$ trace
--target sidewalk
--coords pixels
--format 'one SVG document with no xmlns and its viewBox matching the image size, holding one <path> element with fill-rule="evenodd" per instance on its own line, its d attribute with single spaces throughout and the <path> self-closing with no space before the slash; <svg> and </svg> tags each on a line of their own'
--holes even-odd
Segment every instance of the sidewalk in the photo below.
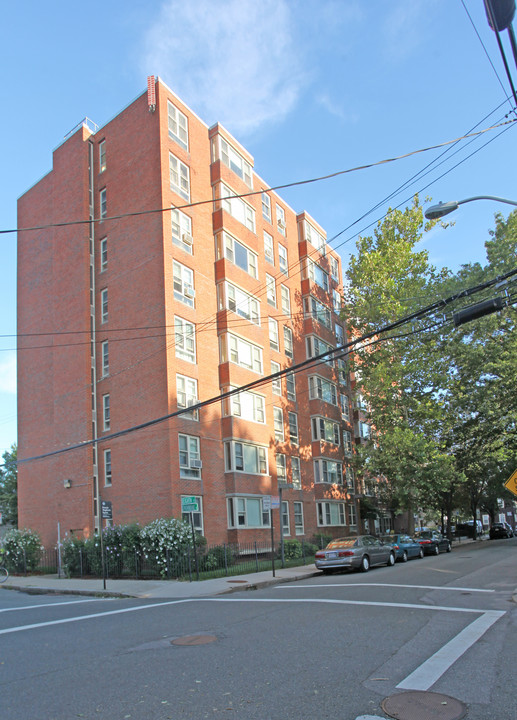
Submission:
<svg viewBox="0 0 517 720">
<path fill-rule="evenodd" d="M 143 580 L 107 579 L 105 591 L 102 579 L 59 578 L 55 575 L 27 576 L 10 576 L 0 589 L 11 589 L 33 594 L 69 594 L 108 597 L 121 597 L 167 599 L 180 599 L 218 595 L 237 591 L 250 590 L 266 587 L 270 585 L 301 580 L 321 573 L 312 565 L 280 569 L 276 569 L 274 578 L 271 570 L 257 573 L 252 573 L 231 577 L 224 577 L 193 582 L 172 580 L 163 581 L 157 580 Z"/>
</svg>

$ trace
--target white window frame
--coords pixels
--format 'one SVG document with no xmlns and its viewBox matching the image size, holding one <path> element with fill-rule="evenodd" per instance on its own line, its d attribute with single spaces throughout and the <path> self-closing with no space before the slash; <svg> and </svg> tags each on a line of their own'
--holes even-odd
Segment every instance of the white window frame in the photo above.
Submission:
<svg viewBox="0 0 517 720">
<path fill-rule="evenodd" d="M 289 373 L 285 375 L 286 383 L 286 396 L 289 401 L 294 402 L 296 401 L 296 388 L 295 373 Z"/>
<path fill-rule="evenodd" d="M 326 240 L 324 236 L 312 225 L 305 219 L 305 239 L 323 255 L 325 255 L 326 249 Z"/>
<path fill-rule="evenodd" d="M 192 467 L 193 463 L 201 460 L 200 447 L 200 437 L 194 436 L 183 433 L 178 433 L 178 457 L 180 476 L 181 479 L 201 479 L 201 469 L 196 467 Z"/>
<path fill-rule="evenodd" d="M 270 317 L 268 318 L 269 338 L 269 342 L 271 350 L 279 351 L 279 339 L 278 322 L 274 318 Z"/>
<path fill-rule="evenodd" d="M 340 393 L 340 405 L 342 418 L 350 422 L 350 403 L 348 395 L 344 394 L 345 393 Z"/>
<path fill-rule="evenodd" d="M 288 501 L 282 500 L 281 515 L 282 532 L 283 536 L 290 536 L 290 526 L 289 509 L 289 505 Z"/>
<path fill-rule="evenodd" d="M 318 527 L 346 526 L 345 503 L 341 501 L 321 501 L 316 503 L 317 507 L 317 523 Z"/>
<path fill-rule="evenodd" d="M 284 430 L 283 411 L 281 407 L 275 406 L 273 408 L 273 422 L 274 438 L 276 442 L 284 442 L 285 438 Z"/>
<path fill-rule="evenodd" d="M 102 188 L 99 193 L 100 220 L 103 221 L 107 216 L 107 192 L 106 188 Z"/>
<path fill-rule="evenodd" d="M 351 528 L 356 527 L 357 525 L 357 514 L 356 510 L 355 505 L 352 504 L 348 504 L 348 523 Z"/>
<path fill-rule="evenodd" d="M 279 268 L 281 272 L 288 276 L 288 261 L 287 248 L 283 245 L 279 243 L 278 246 Z"/>
<path fill-rule="evenodd" d="M 219 294 L 219 305 L 220 309 L 224 308 L 257 325 L 260 325 L 260 303 L 257 298 L 232 283 L 226 281 L 218 286 Z"/>
<path fill-rule="evenodd" d="M 333 308 L 335 313 L 338 314 L 341 312 L 342 304 L 341 295 L 337 290 L 333 289 L 332 291 L 333 303 Z"/>
<path fill-rule="evenodd" d="M 314 480 L 315 484 L 329 484 L 343 486 L 343 466 L 342 462 L 325 458 L 317 458 L 313 460 L 314 474 Z"/>
<path fill-rule="evenodd" d="M 267 303 L 272 306 L 276 308 L 277 306 L 276 289 L 276 285 L 274 277 L 266 273 L 266 295 Z"/>
<path fill-rule="evenodd" d="M 264 191 L 263 191 L 261 196 L 262 200 L 262 215 L 265 220 L 271 223 L 272 219 L 271 210 L 271 199 L 269 195 Z"/>
<path fill-rule="evenodd" d="M 104 394 L 102 398 L 103 420 L 103 430 L 106 431 L 110 430 L 111 423 L 110 394 Z"/>
<path fill-rule="evenodd" d="M 103 453 L 104 465 L 104 486 L 109 488 L 112 484 L 112 466 L 111 449 L 104 449 Z"/>
<path fill-rule="evenodd" d="M 291 314 L 290 291 L 288 287 L 281 283 L 280 287 L 281 305 L 282 313 L 290 318 Z"/>
<path fill-rule="evenodd" d="M 253 173 L 251 164 L 223 137 L 219 135 L 220 155 L 221 161 L 231 170 L 243 180 L 250 189 L 253 189 Z"/>
<path fill-rule="evenodd" d="M 249 391 L 242 391 L 244 392 L 236 393 L 223 400 L 223 416 L 230 416 L 239 417 L 244 420 L 264 424 L 266 423 L 266 416 L 265 399 L 263 395 Z M 233 385 L 226 390 L 230 391 L 236 389 Z"/>
<path fill-rule="evenodd" d="M 344 455 L 348 457 L 351 457 L 353 453 L 352 436 L 350 431 L 344 430 L 342 432 L 343 438 Z"/>
<path fill-rule="evenodd" d="M 260 374 L 262 373 L 263 366 L 262 353 L 262 348 L 250 342 L 228 332 L 226 335 L 221 337 L 220 346 L 221 362 L 230 362 L 239 366 Z"/>
<path fill-rule="evenodd" d="M 167 101 L 168 113 L 168 131 L 169 137 L 176 142 L 183 148 L 188 151 L 188 117 L 183 113 L 169 100 Z"/>
<path fill-rule="evenodd" d="M 287 466 L 286 455 L 282 453 L 276 453 L 275 456 L 277 479 L 277 483 L 287 484 L 288 480 L 287 475 Z"/>
<path fill-rule="evenodd" d="M 290 443 L 294 445 L 299 445 L 299 432 L 298 417 L 297 413 L 288 410 L 288 417 L 289 437 Z"/>
<path fill-rule="evenodd" d="M 193 251 L 192 219 L 180 210 L 172 206 L 171 211 L 171 231 L 172 243 L 192 255 Z"/>
<path fill-rule="evenodd" d="M 292 359 L 294 356 L 293 333 L 290 327 L 284 324 L 283 328 L 284 340 L 284 352 L 286 356 Z"/>
<path fill-rule="evenodd" d="M 264 230 L 263 232 L 264 246 L 264 250 L 265 260 L 269 263 L 274 266 L 275 265 L 274 246 L 273 236 L 269 233 Z"/>
<path fill-rule="evenodd" d="M 194 496 L 195 501 L 198 505 L 199 509 L 197 512 L 182 512 L 182 520 L 190 524 L 192 519 L 192 521 L 195 530 L 199 532 L 203 535 L 204 534 L 203 511 L 203 496 Z M 192 497 L 191 495 L 188 496 L 182 495 L 181 498 Z"/>
<path fill-rule="evenodd" d="M 340 447 L 340 423 L 328 418 L 321 416 L 311 416 L 311 432 L 313 441 L 320 441 L 335 445 Z"/>
<path fill-rule="evenodd" d="M 103 173 L 106 169 L 106 141 L 102 140 L 99 144 L 99 173 Z"/>
<path fill-rule="evenodd" d="M 103 378 L 109 376 L 109 349 L 108 340 L 106 340 L 101 342 L 101 356 L 102 376 Z"/>
<path fill-rule="evenodd" d="M 272 380 L 272 392 L 278 395 L 282 395 L 281 377 Z M 280 364 L 275 361 L 271 360 L 271 374 L 275 374 L 281 370 Z"/>
<path fill-rule="evenodd" d="M 197 379 L 176 373 L 176 391 L 177 405 L 178 409 L 186 409 L 198 403 L 198 383 Z M 189 412 L 182 413 L 181 417 L 187 419 L 198 421 L 199 419 L 199 410 L 193 410 Z"/>
<path fill-rule="evenodd" d="M 344 330 L 342 326 L 336 323 L 334 327 L 336 339 L 336 345 L 344 345 L 345 343 Z"/>
<path fill-rule="evenodd" d="M 183 303 L 192 308 L 194 307 L 194 271 L 176 260 L 173 260 L 173 295 L 175 300 Z"/>
<path fill-rule="evenodd" d="M 268 475 L 268 455 L 266 446 L 245 442 L 238 440 L 229 440 L 224 443 L 225 449 L 225 472 L 232 472 L 256 475 Z M 253 460 L 253 466 L 259 471 L 250 470 L 246 463 L 247 460 Z"/>
<path fill-rule="evenodd" d="M 175 346 L 175 356 L 191 363 L 196 363 L 196 349 L 195 326 L 194 324 L 178 316 L 174 316 Z"/>
<path fill-rule="evenodd" d="M 170 189 L 190 203 L 190 168 L 171 152 L 169 152 L 169 167 Z"/>
<path fill-rule="evenodd" d="M 299 456 L 291 456 L 291 478 L 294 489 L 301 489 L 301 464 Z"/>
<path fill-rule="evenodd" d="M 102 289 L 100 294 L 101 298 L 101 323 L 103 324 L 108 322 L 108 310 L 109 312 L 108 303 L 108 288 Z"/>
<path fill-rule="evenodd" d="M 355 477 L 353 469 L 348 466 L 345 469 L 345 480 L 347 489 L 352 493 L 355 493 Z"/>
<path fill-rule="evenodd" d="M 300 536 L 305 534 L 304 529 L 304 521 L 303 506 L 303 502 L 297 501 L 293 501 L 294 514 L 295 534 L 296 536 Z"/>
<path fill-rule="evenodd" d="M 100 239 L 100 272 L 103 272 L 107 270 L 108 261 L 108 257 L 107 252 L 108 252 L 107 243 L 107 237 L 105 237 Z"/>
<path fill-rule="evenodd" d="M 312 375 L 308 377 L 309 383 L 309 399 L 317 399 L 328 403 L 334 406 L 338 406 L 338 401 L 337 386 L 326 378 L 318 375 Z"/>
<path fill-rule="evenodd" d="M 256 229 L 255 212 L 254 208 L 238 196 L 236 192 L 224 183 L 220 183 L 219 188 L 221 206 L 224 210 L 248 229 L 254 233 Z"/>
<path fill-rule="evenodd" d="M 328 292 L 329 288 L 329 280 L 328 273 L 319 265 L 313 261 L 309 258 L 306 258 L 306 272 L 303 273 L 313 282 L 326 292 Z"/>
<path fill-rule="evenodd" d="M 266 528 L 271 526 L 271 512 L 268 510 L 264 510 L 263 503 L 263 499 L 261 496 L 253 497 L 245 497 L 233 496 L 227 498 L 227 515 L 228 529 Z M 255 524 L 248 521 L 251 515 L 258 518 L 259 522 Z M 249 508 L 252 502 L 255 506 L 252 514 Z"/>
<path fill-rule="evenodd" d="M 334 348 L 316 335 L 306 336 L 306 345 L 307 359 L 317 357 L 325 353 L 330 353 Z M 322 362 L 332 367 L 334 363 L 333 356 L 330 355 L 322 359 Z"/>
<path fill-rule="evenodd" d="M 224 231 L 220 236 L 220 257 L 224 257 L 237 267 L 238 267 L 255 279 L 258 278 L 258 258 L 257 254 L 248 248 L 248 247 L 228 233 Z M 242 255 L 242 262 L 237 262 L 238 257 L 240 260 Z"/>
<path fill-rule="evenodd" d="M 331 255 L 329 257 L 331 276 L 336 282 L 339 282 L 339 264 L 338 259 Z"/>
<path fill-rule="evenodd" d="M 332 329 L 331 314 L 331 309 L 312 295 L 303 297 L 304 318 L 309 318 L 315 320 L 323 325 L 328 329 Z"/>
<path fill-rule="evenodd" d="M 286 213 L 283 207 L 276 203 L 276 207 L 277 227 L 279 232 L 285 237 L 286 235 Z"/>
</svg>

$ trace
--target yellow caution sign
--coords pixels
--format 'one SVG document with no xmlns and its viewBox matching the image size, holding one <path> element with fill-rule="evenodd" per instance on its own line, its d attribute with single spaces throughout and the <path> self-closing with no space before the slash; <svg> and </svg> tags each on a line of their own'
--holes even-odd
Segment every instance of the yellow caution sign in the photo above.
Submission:
<svg viewBox="0 0 517 720">
<path fill-rule="evenodd" d="M 517 468 L 512 474 L 508 480 L 504 483 L 505 487 L 512 493 L 517 496 Z"/>
</svg>

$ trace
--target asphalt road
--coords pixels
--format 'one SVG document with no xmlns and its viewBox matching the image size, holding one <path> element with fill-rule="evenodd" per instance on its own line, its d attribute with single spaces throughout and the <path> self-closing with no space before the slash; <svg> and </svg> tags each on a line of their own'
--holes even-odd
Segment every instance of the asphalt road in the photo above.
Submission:
<svg viewBox="0 0 517 720">
<path fill-rule="evenodd" d="M 311 720 L 317 719 L 352 720 L 366 715 L 384 718 L 380 702 L 391 694 L 412 689 L 445 693 L 467 704 L 469 720 L 515 720 L 517 714 L 514 667 L 517 642 L 517 610 L 511 596 L 517 587 L 517 538 L 460 547 L 452 553 L 359 573 L 333 574 L 251 592 L 167 602 L 30 595 L 0 591 L 0 717 L 4 720 L 70 720 L 74 718 L 117 720 L 146 720 L 224 718 L 239 720 Z"/>
</svg>

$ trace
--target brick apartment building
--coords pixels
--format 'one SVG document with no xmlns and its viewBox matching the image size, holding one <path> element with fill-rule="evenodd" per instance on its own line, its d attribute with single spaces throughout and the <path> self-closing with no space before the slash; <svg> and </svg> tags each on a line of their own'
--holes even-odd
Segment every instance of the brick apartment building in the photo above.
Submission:
<svg viewBox="0 0 517 720">
<path fill-rule="evenodd" d="M 40 531 L 45 546 L 55 544 L 58 532 L 90 536 L 100 525 L 100 499 L 112 502 L 114 524 L 181 515 L 181 497 L 196 497 L 200 508 L 194 522 L 210 543 L 264 541 L 270 536 L 270 513 L 263 505 L 264 496 L 282 494 L 283 537 L 311 538 L 317 531 L 335 535 L 357 531 L 358 507 L 350 461 L 354 441 L 353 408 L 346 359 L 327 359 L 296 370 L 297 365 L 344 342 L 347 331 L 340 317 L 342 281 L 340 257 L 326 244 L 324 230 L 305 212 L 297 214 L 253 171 L 254 159 L 219 123 L 209 128 L 159 79 L 149 78 L 148 90 L 102 128 L 85 121 L 53 152 L 53 169 L 19 199 L 19 228 L 41 228 L 18 232 L 18 375 L 19 459 L 46 456 L 19 464 L 19 525 Z M 202 402 L 294 366 L 295 371 L 198 408 Z"/>
</svg>

